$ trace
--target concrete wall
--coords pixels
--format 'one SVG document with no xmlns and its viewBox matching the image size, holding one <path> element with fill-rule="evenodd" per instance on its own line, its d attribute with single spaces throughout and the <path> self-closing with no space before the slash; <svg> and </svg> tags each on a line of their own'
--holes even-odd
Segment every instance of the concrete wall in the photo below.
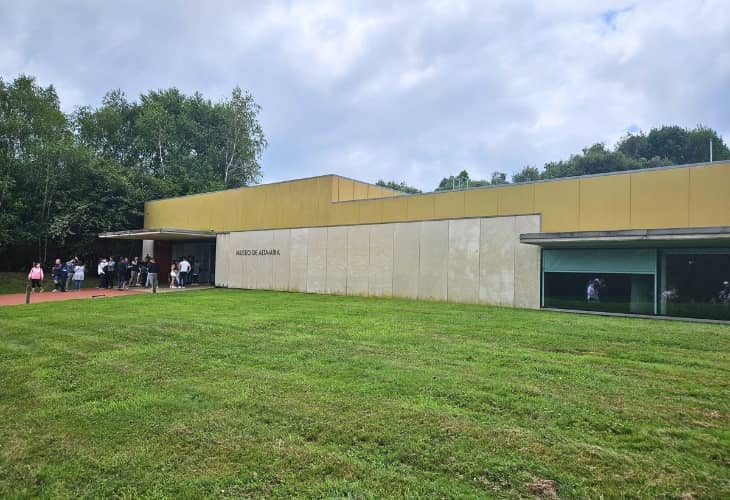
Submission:
<svg viewBox="0 0 730 500">
<path fill-rule="evenodd" d="M 348 226 L 285 229 L 223 233 L 218 236 L 216 251 L 216 284 L 222 287 L 285 290 L 318 293 L 414 298 L 456 302 L 485 303 L 538 309 L 540 290 L 539 265 L 539 247 L 519 243 L 519 233 L 540 231 L 540 216 L 528 215 L 499 217 Z M 261 255 L 262 250 L 274 251 L 274 255 Z"/>
</svg>

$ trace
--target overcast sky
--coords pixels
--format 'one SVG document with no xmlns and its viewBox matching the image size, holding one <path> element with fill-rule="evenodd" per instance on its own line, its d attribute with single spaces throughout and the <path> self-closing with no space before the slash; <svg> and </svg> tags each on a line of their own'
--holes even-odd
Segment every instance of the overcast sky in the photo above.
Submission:
<svg viewBox="0 0 730 500">
<path fill-rule="evenodd" d="M 402 2 L 337 0 L 275 2 L 255 1 L 62 1 L 0 0 L 0 77 L 7 80 L 23 73 L 36 76 L 42 85 L 55 84 L 66 112 L 80 105 L 98 105 L 106 92 L 118 87 L 133 99 L 146 90 L 176 86 L 188 94 L 197 90 L 214 100 L 224 98 L 236 84 L 250 91 L 263 109 L 260 118 L 270 144 L 262 160 L 264 183 L 331 172 L 369 181 L 392 178 L 431 191 L 441 178 L 467 168 L 472 178 L 486 178 L 495 170 L 511 173 L 524 167 L 563 158 L 596 141 L 613 145 L 624 133 L 666 124 L 707 125 L 730 138 L 730 7 L 727 0 L 629 1 L 559 1 L 415 0 Z"/>
</svg>

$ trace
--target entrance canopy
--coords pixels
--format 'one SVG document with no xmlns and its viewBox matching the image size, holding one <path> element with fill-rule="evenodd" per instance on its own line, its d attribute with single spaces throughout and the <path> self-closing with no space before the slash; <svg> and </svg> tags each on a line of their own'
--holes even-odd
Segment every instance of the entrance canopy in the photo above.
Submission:
<svg viewBox="0 0 730 500">
<path fill-rule="evenodd" d="M 167 228 L 159 228 L 157 229 L 143 229 L 108 232 L 99 234 L 99 238 L 106 239 L 141 240 L 169 241 L 180 240 L 202 240 L 207 239 L 214 240 L 217 234 L 212 231 L 207 231 Z"/>
<path fill-rule="evenodd" d="M 551 233 L 524 233 L 519 236 L 522 243 L 538 245 L 544 248 L 569 248 L 602 247 L 624 248 L 647 247 L 730 247 L 730 227 L 726 226 L 721 227 L 629 230 L 605 231 L 559 232 Z"/>
</svg>

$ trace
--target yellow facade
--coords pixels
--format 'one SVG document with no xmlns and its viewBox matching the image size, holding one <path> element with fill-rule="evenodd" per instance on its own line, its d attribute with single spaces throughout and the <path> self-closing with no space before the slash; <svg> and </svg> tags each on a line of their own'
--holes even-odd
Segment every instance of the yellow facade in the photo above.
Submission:
<svg viewBox="0 0 730 500">
<path fill-rule="evenodd" d="M 540 214 L 542 232 L 730 226 L 730 162 L 703 164 L 593 176 L 418 195 L 404 195 L 389 189 L 333 175 L 148 202 L 145 206 L 145 228 L 168 228 L 227 231 L 324 226 L 534 214 Z"/>
</svg>

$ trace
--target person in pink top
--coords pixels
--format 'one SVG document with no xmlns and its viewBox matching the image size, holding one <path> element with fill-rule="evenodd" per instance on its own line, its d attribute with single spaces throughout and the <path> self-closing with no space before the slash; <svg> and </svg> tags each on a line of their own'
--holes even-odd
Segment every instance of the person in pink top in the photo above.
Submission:
<svg viewBox="0 0 730 500">
<path fill-rule="evenodd" d="M 35 293 L 35 291 L 42 292 L 42 280 L 44 279 L 44 275 L 42 267 L 40 262 L 35 262 L 29 273 L 28 278 L 31 282 L 32 289 Z"/>
</svg>

